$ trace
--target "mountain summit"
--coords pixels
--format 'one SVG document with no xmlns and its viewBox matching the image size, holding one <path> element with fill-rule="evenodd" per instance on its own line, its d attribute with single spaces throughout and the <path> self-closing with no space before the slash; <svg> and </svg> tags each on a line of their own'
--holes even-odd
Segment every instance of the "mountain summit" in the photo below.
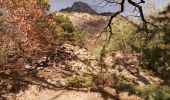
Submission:
<svg viewBox="0 0 170 100">
<path fill-rule="evenodd" d="M 80 2 L 76 2 L 71 6 L 73 7 L 68 7 L 64 9 L 59 10 L 61 11 L 68 12 L 79 12 L 91 14 L 99 14 L 94 10 L 86 3 L 79 1 Z"/>
</svg>

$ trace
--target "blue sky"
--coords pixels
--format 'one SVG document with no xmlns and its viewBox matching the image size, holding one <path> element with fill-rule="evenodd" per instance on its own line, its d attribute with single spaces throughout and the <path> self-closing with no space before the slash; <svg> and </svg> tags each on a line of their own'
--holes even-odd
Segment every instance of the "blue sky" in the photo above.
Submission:
<svg viewBox="0 0 170 100">
<path fill-rule="evenodd" d="M 72 6 L 73 3 L 78 1 L 82 1 L 89 4 L 94 10 L 97 6 L 96 7 L 97 3 L 98 2 L 95 2 L 99 0 L 50 0 L 51 7 L 51 11 L 57 11 L 63 8 L 64 8 Z M 97 9 L 95 10 L 98 10 L 100 12 L 101 12 L 107 8 L 103 9 L 99 9 L 101 10 Z"/>
<path fill-rule="evenodd" d="M 69 7 L 72 6 L 73 3 L 78 1 L 82 1 L 89 4 L 90 6 L 98 12 L 115 12 L 112 10 L 118 8 L 113 5 L 109 5 L 103 8 L 97 8 L 96 4 L 97 5 L 101 0 L 49 0 L 51 5 L 51 10 L 49 11 L 53 11 L 51 12 L 56 11 L 57 11 L 63 8 Z M 169 0 L 154 0 L 157 7 L 161 7 L 161 6 L 166 4 Z M 126 8 L 126 9 L 130 10 L 130 5 L 129 7 L 127 3 Z M 135 0 L 133 1 L 137 1 L 139 0 Z M 147 0 L 146 0 L 144 1 L 149 1 Z"/>
</svg>

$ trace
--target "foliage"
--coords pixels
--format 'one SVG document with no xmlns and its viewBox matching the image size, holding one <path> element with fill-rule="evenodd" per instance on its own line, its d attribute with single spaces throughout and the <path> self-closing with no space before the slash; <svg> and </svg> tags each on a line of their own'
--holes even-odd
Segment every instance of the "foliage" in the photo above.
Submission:
<svg viewBox="0 0 170 100">
<path fill-rule="evenodd" d="M 37 1 L 38 0 L 0 0 L 0 5 L 2 8 L 0 9 L 2 13 L 0 17 L 0 71 L 0 91 L 0 98 L 1 100 L 1 95 L 9 93 L 17 93 L 21 90 L 27 87 L 28 85 L 25 80 L 24 77 L 29 77 L 30 73 L 25 69 L 25 65 L 29 62 L 27 62 L 27 57 L 32 53 L 36 51 L 40 51 L 49 50 L 51 47 L 47 38 L 47 34 L 49 34 L 50 33 L 45 30 L 49 30 L 52 25 L 52 21 L 47 14 L 39 5 Z"/>
<path fill-rule="evenodd" d="M 133 94 L 137 95 L 146 100 L 169 100 L 170 98 L 170 87 L 166 86 L 154 85 L 155 84 L 141 85 L 134 84 L 130 82 L 128 82 L 130 81 L 126 79 L 125 75 L 120 75 L 122 74 L 118 75 L 114 74 L 112 75 L 114 82 L 115 80 L 115 83 L 113 87 L 118 91 L 116 92 L 120 92 L 122 91 L 131 93 L 129 94 Z"/>
<path fill-rule="evenodd" d="M 84 33 L 76 31 L 75 30 L 73 25 L 69 18 L 63 15 L 56 15 L 55 13 L 50 15 L 52 16 L 52 17 L 56 23 L 55 29 L 53 30 L 52 34 L 54 38 L 55 42 L 54 40 L 54 44 L 61 44 L 65 43 L 72 44 L 76 44 L 81 46 L 85 40 L 86 38 L 87 40 L 88 34 L 89 33 Z"/>
<path fill-rule="evenodd" d="M 169 22 L 170 20 L 170 12 L 169 7 L 170 9 L 169 5 L 166 10 L 162 12 L 159 13 L 159 15 L 152 17 L 151 18 L 152 23 L 156 24 L 154 25 L 153 27 L 153 25 L 149 25 L 149 31 L 150 31 L 147 42 L 147 46 L 144 48 L 142 48 L 142 44 L 146 41 L 143 41 L 144 34 L 143 36 L 140 31 L 136 31 L 139 33 L 134 34 L 134 32 L 129 31 L 127 32 L 125 31 L 129 29 L 125 27 L 120 28 L 124 30 L 117 31 L 117 28 L 113 30 L 114 34 L 115 32 L 119 33 L 122 31 L 127 34 L 123 34 L 122 36 L 114 35 L 114 39 L 115 43 L 118 43 L 118 50 L 125 49 L 120 47 L 126 47 L 125 45 L 119 44 L 124 42 L 120 39 L 123 38 L 126 40 L 127 45 L 129 45 L 130 46 L 132 50 L 139 52 L 141 50 L 143 50 L 143 54 L 144 53 L 142 58 L 141 61 L 142 66 L 148 69 L 153 70 L 153 72 L 165 79 L 165 81 L 170 83 L 170 78 L 169 80 L 170 74 L 170 26 Z M 125 91 L 129 92 L 133 94 L 139 95 L 141 97 L 145 99 L 154 100 L 166 100 L 170 99 L 170 87 L 166 86 L 152 85 L 143 85 L 139 86 L 131 83 L 122 76 L 113 76 L 114 79 L 116 83 L 115 83 L 114 87 L 119 91 Z M 117 39 L 117 37 L 122 37 L 119 39 Z M 154 27 L 156 26 L 155 25 L 158 26 L 159 27 Z M 124 26 L 128 26 L 127 24 Z M 127 37 L 127 38 L 124 37 L 128 36 Z M 116 42 L 119 41 L 121 42 Z M 127 49 L 129 48 L 124 48 Z"/>
<path fill-rule="evenodd" d="M 48 49 L 51 47 L 50 44 L 50 39 L 46 38 L 49 37 L 50 30 L 53 26 L 53 22 L 52 20 L 42 8 L 40 8 L 40 6 L 37 0 L 1 0 L 0 2 L 3 9 L 7 11 L 7 13 L 4 19 L 4 21 L 11 23 L 19 30 L 21 31 L 20 34 L 13 36 L 13 38 L 17 36 L 19 36 L 18 37 L 14 39 L 18 39 L 20 44 L 21 44 L 20 46 L 24 51 L 28 51 L 30 52 L 36 49 L 43 50 Z M 20 38 L 23 37 L 25 38 Z"/>
<path fill-rule="evenodd" d="M 140 86 L 132 84 L 133 83 L 123 82 L 121 83 L 119 83 L 115 84 L 114 88 L 118 91 L 120 92 L 121 91 L 125 91 L 130 93 L 133 94 L 137 95 L 146 100 L 169 100 L 170 98 L 170 87 L 166 86 L 152 85 L 154 84 L 148 85 L 140 85 Z"/>
<path fill-rule="evenodd" d="M 113 46 L 115 50 L 125 50 L 130 49 L 129 47 L 131 46 L 128 44 L 133 43 L 130 41 L 134 40 L 134 33 L 135 27 L 134 30 L 131 28 L 129 27 L 132 27 L 130 21 L 126 21 L 126 20 L 125 18 L 121 18 L 119 19 L 114 21 L 113 23 L 116 23 L 112 25 L 114 34 L 113 33 L 112 40 L 113 41 L 115 41 L 110 43 L 112 43 L 111 46 L 112 48 Z"/>
<path fill-rule="evenodd" d="M 136 32 L 137 30 L 137 26 L 139 26 L 139 25 L 132 22 L 133 21 L 127 20 L 125 17 L 119 16 L 113 20 L 112 24 L 112 28 L 113 34 L 109 43 L 107 47 L 107 51 L 109 52 L 116 51 L 126 51 L 124 50 L 132 51 L 135 44 L 135 47 L 140 47 L 141 45 L 141 43 L 142 39 L 140 35 L 142 34 Z M 106 32 L 108 33 L 104 33 L 100 38 L 99 42 L 102 41 L 100 44 L 104 42 L 103 41 L 102 39 L 107 39 L 108 41 L 110 33 L 111 32 Z"/>
<path fill-rule="evenodd" d="M 82 86 L 80 87 L 84 86 L 87 87 L 92 86 L 93 82 L 93 77 L 89 75 L 86 75 L 82 76 L 74 76 L 68 77 L 65 79 L 67 84 L 71 86 L 78 87 Z"/>
<path fill-rule="evenodd" d="M 42 9 L 47 10 L 47 11 L 50 10 L 50 6 L 51 6 L 49 2 L 49 0 L 38 0 L 38 4 L 40 5 Z"/>
<path fill-rule="evenodd" d="M 170 77 L 170 22 L 169 24 L 170 19 L 170 15 L 169 5 L 166 10 L 165 8 L 165 11 L 160 12 L 159 15 L 152 17 L 151 21 L 156 25 L 157 25 L 157 27 L 153 26 L 149 26 L 150 31 L 151 33 L 149 34 L 147 47 L 144 50 L 144 55 L 142 59 L 142 63 L 143 67 L 144 67 L 148 69 L 152 70 L 158 75 L 162 76 L 166 81 L 170 83 L 170 79 L 166 77 Z"/>
<path fill-rule="evenodd" d="M 52 14 L 52 16 L 54 20 L 58 25 L 59 26 L 66 32 L 70 33 L 74 32 L 74 28 L 72 24 L 72 23 L 69 18 L 63 15 L 58 15 Z"/>
<path fill-rule="evenodd" d="M 22 4 L 22 6 L 29 3 L 33 3 L 34 2 L 35 4 L 35 1 L 40 8 L 41 6 L 41 10 L 42 8 L 45 12 L 45 10 L 49 10 L 50 9 L 50 5 L 49 0 L 1 0 L 0 2 L 7 3 L 12 3 L 18 6 L 21 6 Z"/>
</svg>

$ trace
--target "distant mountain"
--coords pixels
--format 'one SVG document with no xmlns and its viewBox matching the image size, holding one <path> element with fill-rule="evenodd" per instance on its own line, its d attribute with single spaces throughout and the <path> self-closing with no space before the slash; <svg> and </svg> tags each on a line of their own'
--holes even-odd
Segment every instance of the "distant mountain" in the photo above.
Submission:
<svg viewBox="0 0 170 100">
<path fill-rule="evenodd" d="M 66 12 L 79 12 L 91 14 L 99 14 L 94 10 L 86 3 L 79 1 L 80 2 L 76 2 L 71 6 L 73 7 L 68 7 L 64 9 L 59 10 L 61 11 Z"/>
</svg>

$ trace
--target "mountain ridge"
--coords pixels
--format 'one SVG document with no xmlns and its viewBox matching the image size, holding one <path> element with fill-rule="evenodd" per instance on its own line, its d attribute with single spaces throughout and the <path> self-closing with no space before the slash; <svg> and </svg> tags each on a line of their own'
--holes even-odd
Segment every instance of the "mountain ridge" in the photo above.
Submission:
<svg viewBox="0 0 170 100">
<path fill-rule="evenodd" d="M 98 14 L 95 10 L 91 8 L 88 4 L 81 1 L 80 1 L 73 3 L 74 4 L 70 7 L 64 8 L 66 9 L 62 9 L 59 11 L 66 12 L 79 12 L 91 14 Z"/>
</svg>

